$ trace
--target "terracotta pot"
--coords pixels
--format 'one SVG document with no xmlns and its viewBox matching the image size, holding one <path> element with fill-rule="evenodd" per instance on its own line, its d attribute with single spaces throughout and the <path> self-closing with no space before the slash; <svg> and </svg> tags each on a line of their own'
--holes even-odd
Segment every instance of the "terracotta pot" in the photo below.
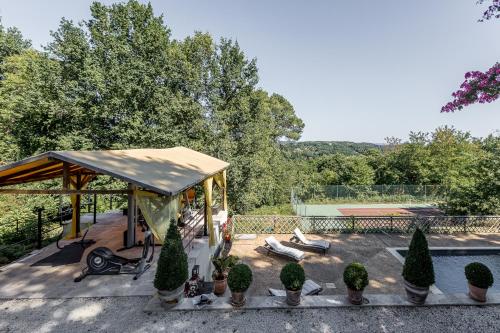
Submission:
<svg viewBox="0 0 500 333">
<path fill-rule="evenodd" d="M 225 293 L 227 285 L 227 279 L 225 276 L 224 279 L 214 279 L 214 294 L 218 295 L 222 295 Z"/>
<path fill-rule="evenodd" d="M 351 304 L 357 305 L 361 305 L 363 302 L 363 290 L 358 291 L 356 290 L 351 289 L 348 287 L 347 289 L 348 293 L 348 297 Z"/>
<path fill-rule="evenodd" d="M 180 302 L 183 298 L 184 296 L 184 285 L 183 285 L 178 288 L 172 291 L 162 290 L 158 290 L 158 296 L 160 300 L 162 306 L 166 308 L 170 308 L 174 306 Z"/>
<path fill-rule="evenodd" d="M 408 301 L 412 303 L 417 305 L 421 305 L 424 304 L 429 292 L 429 287 L 420 287 L 413 284 L 405 280 L 404 279 L 404 284 L 407 295 Z"/>
<path fill-rule="evenodd" d="M 299 305 L 301 300 L 301 293 L 302 289 L 300 289 L 296 291 L 294 291 L 286 289 L 286 302 L 288 305 L 295 306 Z"/>
<path fill-rule="evenodd" d="M 469 282 L 468 284 L 469 288 L 469 297 L 473 299 L 474 300 L 481 302 L 486 302 L 487 287 L 486 289 L 485 289 L 477 287 L 473 285 Z"/>
<path fill-rule="evenodd" d="M 231 294 L 231 304 L 236 307 L 240 307 L 244 305 L 246 302 L 245 292 L 236 292 L 232 291 Z"/>
</svg>

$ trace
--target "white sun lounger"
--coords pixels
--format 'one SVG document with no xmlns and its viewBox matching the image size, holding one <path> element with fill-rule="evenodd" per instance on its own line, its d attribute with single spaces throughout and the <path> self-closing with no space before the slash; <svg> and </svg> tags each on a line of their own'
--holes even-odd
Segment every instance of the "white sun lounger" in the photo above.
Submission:
<svg viewBox="0 0 500 333">
<path fill-rule="evenodd" d="M 307 296 L 318 295 L 323 289 L 320 285 L 315 282 L 311 280 L 306 280 L 302 288 L 301 295 L 302 296 Z M 268 291 L 271 296 L 286 296 L 286 291 L 282 289 L 278 289 L 268 288 Z"/>
<path fill-rule="evenodd" d="M 294 235 L 291 239 L 290 241 L 294 242 L 294 241 L 301 246 L 309 248 L 323 251 L 323 253 L 326 253 L 328 249 L 329 249 L 331 245 L 328 241 L 322 240 L 308 240 L 301 231 L 297 228 L 294 231 Z"/>
<path fill-rule="evenodd" d="M 272 236 L 269 237 L 265 239 L 265 243 L 266 241 L 265 247 L 268 251 L 268 255 L 270 251 L 276 254 L 288 257 L 298 261 L 302 260 L 304 257 L 304 252 L 297 249 L 285 246 L 282 244 Z"/>
</svg>

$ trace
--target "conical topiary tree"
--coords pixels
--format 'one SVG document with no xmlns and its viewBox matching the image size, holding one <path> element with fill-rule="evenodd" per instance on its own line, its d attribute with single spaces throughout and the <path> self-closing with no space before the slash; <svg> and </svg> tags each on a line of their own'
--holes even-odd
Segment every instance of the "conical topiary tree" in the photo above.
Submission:
<svg viewBox="0 0 500 333">
<path fill-rule="evenodd" d="M 430 254 L 427 241 L 423 232 L 418 227 L 414 233 L 406 256 L 402 274 L 405 280 L 419 287 L 426 288 L 433 284 L 435 281 L 434 271 L 432 259 Z"/>
<path fill-rule="evenodd" d="M 158 261 L 157 269 L 154 282 L 154 286 L 159 290 L 166 291 L 172 291 L 183 285 L 188 278 L 188 263 L 186 254 L 183 247 L 181 237 L 175 222 L 171 222 L 162 247 Z"/>
</svg>

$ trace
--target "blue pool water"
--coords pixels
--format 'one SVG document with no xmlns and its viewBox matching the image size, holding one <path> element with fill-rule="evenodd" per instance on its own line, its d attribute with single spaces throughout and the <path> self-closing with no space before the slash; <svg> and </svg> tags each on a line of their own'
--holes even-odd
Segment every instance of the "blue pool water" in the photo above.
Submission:
<svg viewBox="0 0 500 333">
<path fill-rule="evenodd" d="M 500 292 L 500 250 L 486 250 L 465 249 L 461 250 L 431 250 L 431 254 L 435 272 L 435 285 L 444 293 L 464 293 L 468 291 L 467 281 L 464 272 L 464 267 L 471 262 L 479 262 L 488 266 L 492 273 L 495 281 L 489 291 Z M 407 251 L 403 250 L 398 252 L 404 257 Z"/>
</svg>

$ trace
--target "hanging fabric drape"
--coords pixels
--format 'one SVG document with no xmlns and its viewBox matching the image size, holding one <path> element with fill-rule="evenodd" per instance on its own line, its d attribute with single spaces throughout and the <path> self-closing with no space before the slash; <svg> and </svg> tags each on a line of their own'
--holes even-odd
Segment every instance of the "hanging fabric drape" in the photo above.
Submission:
<svg viewBox="0 0 500 333">
<path fill-rule="evenodd" d="M 154 236 L 161 242 L 164 240 L 166 233 L 171 222 L 177 223 L 177 219 L 179 210 L 179 195 L 171 196 L 160 196 L 151 192 L 141 191 L 135 191 L 137 204 L 140 209 Z"/>
<path fill-rule="evenodd" d="M 213 225 L 212 208 L 212 198 L 213 180 L 213 177 L 206 178 L 203 183 L 203 186 L 205 198 L 205 216 L 207 228 L 209 239 L 209 246 L 213 248 L 216 244 L 215 239 L 215 234 Z"/>
<path fill-rule="evenodd" d="M 213 178 L 218 187 L 222 190 L 222 196 L 223 210 L 227 210 L 227 193 L 226 174 L 226 170 L 223 171 L 213 176 Z"/>
</svg>

